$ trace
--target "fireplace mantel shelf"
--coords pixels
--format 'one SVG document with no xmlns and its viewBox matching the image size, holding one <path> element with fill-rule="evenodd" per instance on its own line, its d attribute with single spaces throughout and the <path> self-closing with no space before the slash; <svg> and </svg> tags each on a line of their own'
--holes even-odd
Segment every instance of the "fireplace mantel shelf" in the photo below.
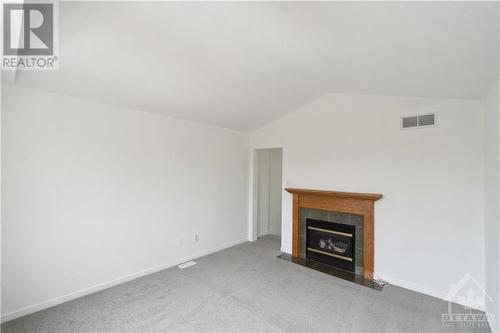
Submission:
<svg viewBox="0 0 500 333">
<path fill-rule="evenodd" d="M 344 192 L 334 191 L 316 190 L 312 189 L 290 188 L 285 188 L 286 191 L 292 194 L 301 194 L 318 195 L 334 197 L 343 198 L 361 199 L 368 200 L 376 201 L 382 198 L 383 196 L 382 194 L 370 193 L 364 193 Z"/>
<path fill-rule="evenodd" d="M 286 188 L 285 190 L 293 195 L 292 237 L 292 256 L 297 258 L 301 257 L 300 240 L 300 208 L 306 208 L 315 209 L 345 213 L 357 214 L 363 216 L 364 230 L 363 232 L 364 236 L 364 265 L 363 275 L 365 279 L 373 279 L 374 257 L 374 202 L 382 198 L 382 194 L 343 192 L 293 188 Z"/>
</svg>

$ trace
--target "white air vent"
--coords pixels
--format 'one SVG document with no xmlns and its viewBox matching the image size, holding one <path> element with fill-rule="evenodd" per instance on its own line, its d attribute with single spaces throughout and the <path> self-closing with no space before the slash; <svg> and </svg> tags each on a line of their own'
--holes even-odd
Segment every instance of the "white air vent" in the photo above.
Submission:
<svg viewBox="0 0 500 333">
<path fill-rule="evenodd" d="M 401 129 L 408 129 L 412 128 L 425 127 L 436 126 L 436 116 L 435 112 L 430 114 L 424 114 L 408 116 L 405 116 L 401 118 Z"/>
</svg>

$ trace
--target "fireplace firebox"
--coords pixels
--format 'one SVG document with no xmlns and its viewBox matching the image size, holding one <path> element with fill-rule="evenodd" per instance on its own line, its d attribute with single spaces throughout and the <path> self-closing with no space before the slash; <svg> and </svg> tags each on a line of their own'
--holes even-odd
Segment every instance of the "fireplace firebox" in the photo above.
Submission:
<svg viewBox="0 0 500 333">
<path fill-rule="evenodd" d="M 306 258 L 313 260 L 348 271 L 355 272 L 356 227 L 353 225 L 342 224 L 314 219 L 307 218 L 306 223 Z"/>
</svg>

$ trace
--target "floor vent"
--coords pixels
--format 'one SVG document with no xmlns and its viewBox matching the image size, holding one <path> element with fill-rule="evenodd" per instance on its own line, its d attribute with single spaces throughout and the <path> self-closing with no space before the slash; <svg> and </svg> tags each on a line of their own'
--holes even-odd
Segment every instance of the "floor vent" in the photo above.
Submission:
<svg viewBox="0 0 500 333">
<path fill-rule="evenodd" d="M 401 127 L 402 129 L 406 129 L 422 127 L 427 127 L 436 126 L 436 116 L 435 112 L 430 114 L 424 114 L 409 116 L 405 116 L 401 118 Z"/>
<path fill-rule="evenodd" d="M 191 261 L 178 265 L 178 268 L 183 269 L 190 267 L 197 264 L 195 263 L 197 262 Z"/>
</svg>

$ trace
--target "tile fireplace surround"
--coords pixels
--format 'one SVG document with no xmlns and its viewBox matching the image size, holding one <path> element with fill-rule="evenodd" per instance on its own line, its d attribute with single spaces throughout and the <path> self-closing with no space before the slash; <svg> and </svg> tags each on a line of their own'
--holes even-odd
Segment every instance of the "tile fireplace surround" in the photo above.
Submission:
<svg viewBox="0 0 500 333">
<path fill-rule="evenodd" d="M 357 228 L 362 230 L 362 237 L 359 237 L 363 245 L 362 268 L 356 270 L 357 274 L 360 271 L 365 279 L 373 279 L 374 255 L 374 202 L 382 198 L 382 194 L 341 192 L 291 188 L 284 189 L 293 195 L 292 239 L 292 256 L 298 258 L 305 258 L 303 242 L 304 233 L 303 226 L 304 222 L 308 216 L 302 216 L 305 211 L 316 210 L 323 212 L 325 216 L 330 215 L 353 214 L 360 217 L 361 222 L 357 222 L 356 224 L 362 223 L 362 228 Z"/>
</svg>

